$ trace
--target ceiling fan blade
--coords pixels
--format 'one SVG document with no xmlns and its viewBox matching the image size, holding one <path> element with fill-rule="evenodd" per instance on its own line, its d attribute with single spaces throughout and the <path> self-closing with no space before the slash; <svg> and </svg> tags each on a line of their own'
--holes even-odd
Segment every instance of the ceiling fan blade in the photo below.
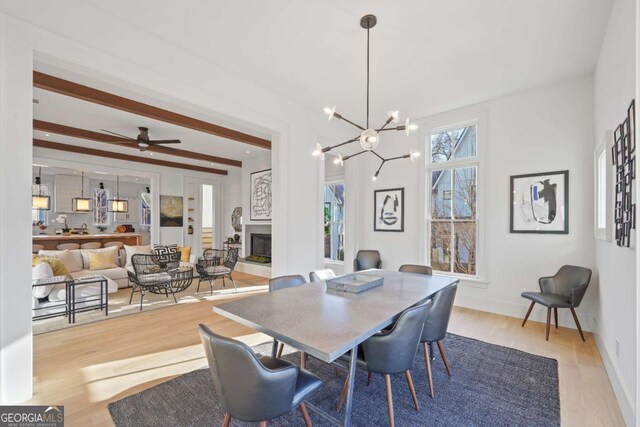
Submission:
<svg viewBox="0 0 640 427">
<path fill-rule="evenodd" d="M 147 142 L 152 145 L 165 144 L 178 144 L 182 142 L 179 140 L 151 140 Z"/>
<path fill-rule="evenodd" d="M 101 129 L 101 131 L 117 136 L 124 138 L 131 141 L 136 141 L 137 143 L 137 140 L 121 134 L 107 130 L 103 129 Z"/>
</svg>

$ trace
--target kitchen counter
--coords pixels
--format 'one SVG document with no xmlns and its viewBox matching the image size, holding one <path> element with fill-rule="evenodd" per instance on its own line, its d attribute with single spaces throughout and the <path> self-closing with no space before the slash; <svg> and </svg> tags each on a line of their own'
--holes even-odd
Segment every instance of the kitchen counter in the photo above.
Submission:
<svg viewBox="0 0 640 427">
<path fill-rule="evenodd" d="M 100 233 L 96 234 L 83 234 L 61 235 L 48 234 L 46 235 L 33 235 L 33 244 L 43 245 L 47 249 L 56 249 L 58 244 L 67 243 L 76 243 L 80 244 L 92 242 L 100 242 L 104 247 L 104 243 L 118 241 L 130 246 L 138 246 L 142 245 L 143 237 L 143 233 Z"/>
</svg>

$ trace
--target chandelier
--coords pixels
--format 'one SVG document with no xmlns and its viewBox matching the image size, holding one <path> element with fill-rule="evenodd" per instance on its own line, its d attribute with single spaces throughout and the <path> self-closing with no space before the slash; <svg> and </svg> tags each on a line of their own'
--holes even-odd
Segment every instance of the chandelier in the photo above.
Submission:
<svg viewBox="0 0 640 427">
<path fill-rule="evenodd" d="M 344 166 L 344 161 L 364 153 L 369 152 L 376 156 L 381 162 L 380 165 L 372 178 L 375 181 L 385 163 L 390 161 L 408 158 L 413 162 L 415 158 L 419 156 L 419 152 L 411 150 L 408 154 L 387 158 L 383 157 L 375 151 L 380 141 L 380 133 L 388 131 L 403 131 L 408 135 L 419 127 L 407 118 L 403 125 L 397 125 L 393 127 L 387 127 L 392 123 L 396 124 L 400 122 L 399 111 L 389 111 L 388 116 L 385 122 L 381 127 L 375 128 L 371 128 L 369 124 L 370 108 L 370 84 L 369 80 L 370 68 L 369 52 L 370 38 L 370 29 L 376 25 L 378 19 L 373 15 L 366 15 L 360 19 L 360 26 L 367 31 L 367 73 L 366 78 L 367 86 L 366 109 L 366 128 L 348 119 L 337 112 L 335 106 L 324 108 L 324 112 L 328 115 L 329 121 L 333 118 L 345 121 L 359 130 L 360 134 L 344 142 L 333 146 L 323 147 L 318 143 L 312 154 L 323 159 L 325 154 L 333 149 L 358 141 L 359 141 L 362 150 L 354 154 L 342 156 L 340 153 L 333 163 Z"/>
</svg>

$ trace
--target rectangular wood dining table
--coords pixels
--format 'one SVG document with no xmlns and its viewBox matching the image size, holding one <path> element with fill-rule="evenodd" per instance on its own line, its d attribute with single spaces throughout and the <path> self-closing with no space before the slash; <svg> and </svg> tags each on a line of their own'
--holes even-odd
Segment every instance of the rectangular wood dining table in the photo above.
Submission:
<svg viewBox="0 0 640 427">
<path fill-rule="evenodd" d="M 434 276 L 378 270 L 366 270 L 363 274 L 385 277 L 383 284 L 359 294 L 355 294 L 327 289 L 324 281 L 314 282 L 300 286 L 254 296 L 214 306 L 214 312 L 273 337 L 273 357 L 278 341 L 282 342 L 325 362 L 331 363 L 350 351 L 349 381 L 344 418 L 340 424 L 350 427 L 353 391 L 358 345 L 394 321 L 404 310 L 433 296 L 443 288 L 459 282 L 458 278 L 438 275 Z M 308 405 L 311 409 L 320 410 L 312 405 Z M 333 418 L 323 413 L 324 418 Z"/>
</svg>

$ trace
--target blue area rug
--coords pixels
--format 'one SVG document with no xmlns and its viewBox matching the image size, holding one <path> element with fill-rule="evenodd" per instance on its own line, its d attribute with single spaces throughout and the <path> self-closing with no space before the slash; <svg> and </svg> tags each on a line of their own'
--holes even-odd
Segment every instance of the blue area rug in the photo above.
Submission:
<svg viewBox="0 0 640 427">
<path fill-rule="evenodd" d="M 392 376 L 392 383 L 396 426 L 560 426 L 560 410 L 557 361 L 552 359 L 460 336 L 450 334 L 443 342 L 452 370 L 452 377 L 448 376 L 436 346 L 434 348 L 436 359 L 432 364 L 435 398 L 430 398 L 423 352 L 419 350 L 411 371 L 421 409 L 415 411 L 404 375 Z M 224 413 L 216 397 L 209 370 L 203 369 L 188 373 L 108 405 L 116 427 L 161 426 L 217 426 L 222 424 Z M 383 376 L 374 375 L 371 386 L 366 387 L 367 373 L 358 369 L 356 377 L 352 421 L 353 426 L 388 426 L 388 416 Z M 324 381 L 323 387 L 308 401 L 333 415 L 345 377 L 336 375 L 334 367 L 310 357 L 306 367 Z M 304 426 L 301 414 L 297 411 L 272 421 L 269 426 Z M 332 425 L 310 409 L 310 416 L 315 426 Z M 270 354 L 271 344 L 264 344 L 253 348 L 257 353 Z M 295 363 L 299 362 L 299 354 L 291 352 L 283 357 Z M 232 426 L 257 425 L 233 420 Z"/>
</svg>

